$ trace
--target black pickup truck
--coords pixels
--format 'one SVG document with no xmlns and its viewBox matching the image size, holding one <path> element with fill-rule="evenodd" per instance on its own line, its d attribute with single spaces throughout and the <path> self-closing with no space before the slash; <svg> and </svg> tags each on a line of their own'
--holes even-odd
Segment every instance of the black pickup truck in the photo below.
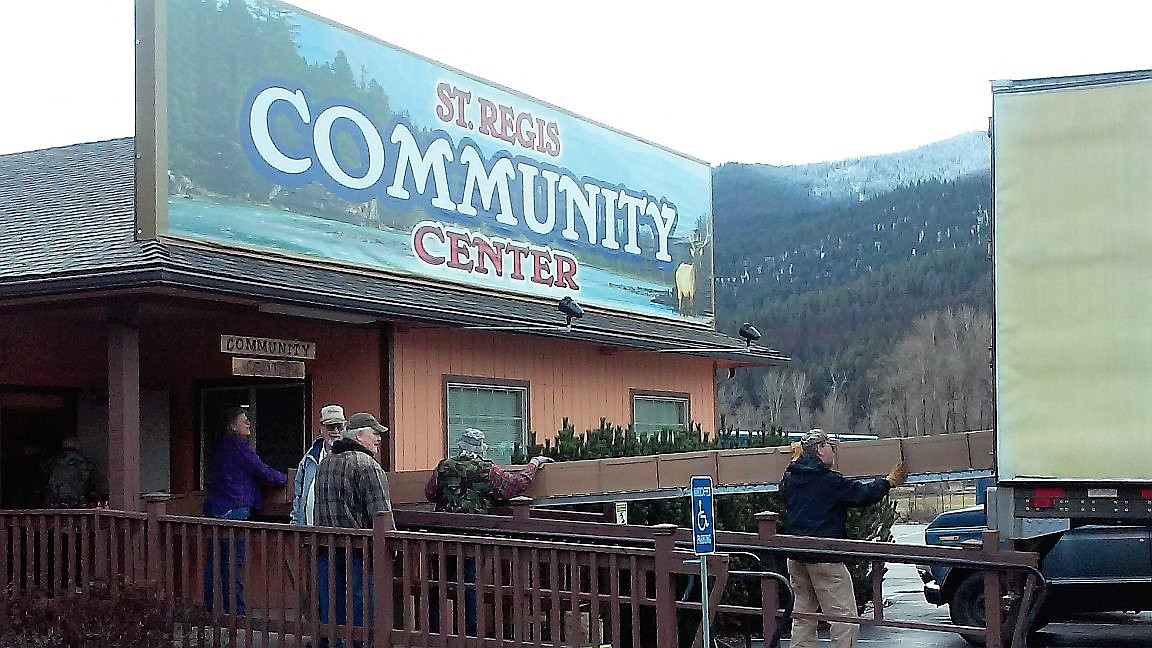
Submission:
<svg viewBox="0 0 1152 648">
<path fill-rule="evenodd" d="M 1152 527 L 1114 526 L 1082 526 L 1065 532 L 1043 559 L 1041 569 L 1048 583 L 1048 593 L 1031 629 L 1036 630 L 1051 621 L 1067 619 L 1081 613 L 1108 611 L 1140 611 L 1152 608 Z M 976 626 L 984 626 L 984 596 L 982 575 L 979 571 L 935 565 L 919 567 L 926 600 L 930 603 L 948 606 L 952 623 Z M 945 546 L 958 545 L 967 540 L 979 540 L 987 525 L 983 505 L 939 514 L 925 529 L 926 545 Z M 964 636 L 972 644 L 980 643 L 975 637 Z"/>
</svg>

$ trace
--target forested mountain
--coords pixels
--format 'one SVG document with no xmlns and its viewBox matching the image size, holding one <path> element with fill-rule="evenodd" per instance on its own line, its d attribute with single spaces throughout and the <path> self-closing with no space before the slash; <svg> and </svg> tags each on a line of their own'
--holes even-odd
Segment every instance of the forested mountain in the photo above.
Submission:
<svg viewBox="0 0 1152 648">
<path fill-rule="evenodd" d="M 899 343 L 913 331 L 916 320 L 938 311 L 991 313 L 989 148 L 984 133 L 972 133 L 904 153 L 798 167 L 728 164 L 714 171 L 715 268 L 718 328 L 732 332 L 744 321 L 754 322 L 764 335 L 763 342 L 795 358 L 788 372 L 806 376 L 801 415 L 774 422 L 791 427 L 809 423 L 802 412 L 809 409 L 817 419 L 833 389 L 847 412 L 837 425 L 877 433 L 878 412 L 893 403 L 880 402 L 886 380 L 885 371 Z M 737 388 L 726 386 L 722 401 L 732 415 L 739 409 L 764 417 L 766 371 L 740 371 Z M 745 426 L 764 422 L 739 421 Z M 986 340 L 981 351 L 986 359 Z"/>
</svg>

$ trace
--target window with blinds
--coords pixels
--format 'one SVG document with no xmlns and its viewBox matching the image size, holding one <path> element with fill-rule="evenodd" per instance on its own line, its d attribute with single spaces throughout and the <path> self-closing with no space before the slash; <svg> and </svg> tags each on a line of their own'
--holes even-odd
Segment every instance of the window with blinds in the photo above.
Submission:
<svg viewBox="0 0 1152 648">
<path fill-rule="evenodd" d="M 527 385 L 500 385 L 454 382 L 450 381 L 446 383 L 447 423 L 447 456 L 453 456 L 458 453 L 458 443 L 464 429 L 473 427 L 483 430 L 488 447 L 487 457 L 498 464 L 509 464 L 517 443 L 523 449 L 527 440 L 527 410 L 528 390 Z"/>
<path fill-rule="evenodd" d="M 687 429 L 689 422 L 689 398 L 685 395 L 645 395 L 633 394 L 633 428 L 638 434 L 645 435 L 667 429 Z"/>
</svg>

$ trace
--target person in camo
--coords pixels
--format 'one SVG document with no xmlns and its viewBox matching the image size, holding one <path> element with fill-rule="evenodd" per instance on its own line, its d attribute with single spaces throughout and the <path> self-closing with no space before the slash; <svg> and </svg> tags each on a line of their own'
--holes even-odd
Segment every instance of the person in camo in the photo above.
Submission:
<svg viewBox="0 0 1152 648">
<path fill-rule="evenodd" d="M 473 513 L 487 513 L 495 502 L 508 500 L 523 493 L 532 483 L 540 467 L 554 460 L 549 457 L 540 456 L 532 458 L 524 469 L 517 471 L 505 470 L 486 458 L 487 447 L 484 432 L 476 428 L 466 428 L 458 444 L 460 454 L 440 461 L 426 484 L 425 493 L 427 499 L 435 504 L 437 511 Z"/>
<path fill-rule="evenodd" d="M 45 495 L 45 505 L 49 508 L 73 509 L 86 508 L 99 500 L 95 480 L 95 466 L 91 459 L 81 452 L 78 439 L 74 437 L 66 437 L 61 444 L 61 451 L 49 461 L 47 471 L 47 483 Z"/>
<path fill-rule="evenodd" d="M 487 447 L 484 432 L 476 428 L 466 428 L 458 444 L 458 455 L 440 461 L 426 484 L 425 497 L 434 504 L 437 511 L 457 513 L 487 513 L 496 502 L 508 500 L 525 492 L 542 466 L 553 461 L 550 457 L 542 456 L 535 457 L 521 470 L 505 470 L 486 458 Z M 476 636 L 476 590 L 470 586 L 465 592 L 465 634 Z M 433 597 L 429 605 L 431 631 L 438 634 L 440 626 L 439 601 Z M 470 556 L 464 559 L 464 583 L 476 583 L 476 559 Z M 456 580 L 456 561 L 448 560 L 444 576 L 449 581 Z"/>
</svg>

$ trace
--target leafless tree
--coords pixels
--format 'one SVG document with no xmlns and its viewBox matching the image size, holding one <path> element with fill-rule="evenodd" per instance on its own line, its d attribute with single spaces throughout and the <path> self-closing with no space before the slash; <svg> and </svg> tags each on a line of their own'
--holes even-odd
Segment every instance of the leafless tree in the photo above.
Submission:
<svg viewBox="0 0 1152 648">
<path fill-rule="evenodd" d="M 819 409 L 815 414 L 814 419 L 816 426 L 821 428 L 828 432 L 837 433 L 847 432 L 850 428 L 850 410 L 843 390 L 832 389 L 826 395 Z"/>
<path fill-rule="evenodd" d="M 763 375 L 762 382 L 763 395 L 761 400 L 762 406 L 766 411 L 767 424 L 771 426 L 784 426 L 784 416 L 783 407 L 786 391 L 787 374 L 774 367 Z"/>
<path fill-rule="evenodd" d="M 955 312 L 950 310 L 931 313 L 918 319 L 908 334 L 899 342 L 878 376 L 880 402 L 870 417 L 883 422 L 890 436 L 914 436 L 976 429 L 991 426 L 991 374 L 987 364 L 987 349 L 991 336 L 991 317 L 967 307 Z"/>
<path fill-rule="evenodd" d="M 792 372 L 789 377 L 788 384 L 791 390 L 792 411 L 794 415 L 795 430 L 804 430 L 810 417 L 804 403 L 804 399 L 809 387 L 809 379 L 807 373 L 802 371 Z"/>
</svg>

